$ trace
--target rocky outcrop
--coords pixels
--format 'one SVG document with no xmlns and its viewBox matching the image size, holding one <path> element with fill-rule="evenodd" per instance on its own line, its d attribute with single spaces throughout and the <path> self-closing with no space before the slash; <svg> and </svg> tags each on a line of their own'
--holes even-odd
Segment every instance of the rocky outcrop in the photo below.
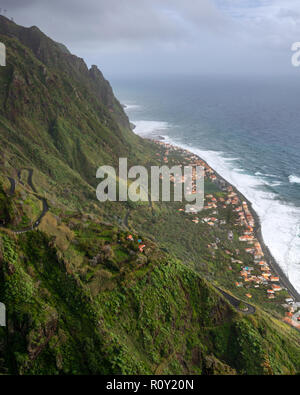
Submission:
<svg viewBox="0 0 300 395">
<path fill-rule="evenodd" d="M 55 42 L 43 33 L 40 29 L 35 26 L 28 28 L 20 26 L 9 20 L 3 16 L 0 16 L 0 34 L 17 38 L 22 44 L 30 49 L 39 61 L 43 63 L 42 70 L 42 75 L 47 76 L 47 80 L 52 80 L 49 75 L 47 68 L 54 69 L 69 75 L 75 80 L 79 81 L 89 87 L 89 88 L 103 105 L 107 106 L 110 111 L 115 114 L 118 121 L 124 126 L 130 128 L 128 119 L 122 107 L 115 97 L 112 89 L 109 83 L 104 77 L 101 71 L 94 64 L 89 70 L 83 59 L 71 54 L 67 48 L 62 44 Z"/>
</svg>

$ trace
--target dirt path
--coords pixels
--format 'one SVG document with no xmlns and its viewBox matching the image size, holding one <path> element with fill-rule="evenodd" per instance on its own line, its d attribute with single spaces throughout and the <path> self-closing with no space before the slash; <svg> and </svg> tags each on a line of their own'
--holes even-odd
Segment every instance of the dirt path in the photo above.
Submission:
<svg viewBox="0 0 300 395">
<path fill-rule="evenodd" d="M 130 210 L 127 210 L 125 217 L 123 222 L 125 227 L 128 228 L 129 228 L 128 222 L 128 218 L 130 214 Z"/>
</svg>

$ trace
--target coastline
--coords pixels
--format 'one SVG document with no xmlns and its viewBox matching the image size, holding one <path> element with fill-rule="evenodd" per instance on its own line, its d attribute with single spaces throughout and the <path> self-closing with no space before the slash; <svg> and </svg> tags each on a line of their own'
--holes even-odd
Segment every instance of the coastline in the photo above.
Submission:
<svg viewBox="0 0 300 395">
<path fill-rule="evenodd" d="M 280 266 L 275 259 L 270 251 L 269 247 L 265 244 L 262 233 L 260 219 L 258 215 L 254 209 L 253 210 L 252 204 L 235 186 L 231 184 L 219 174 L 214 170 L 216 177 L 226 183 L 226 186 L 231 186 L 235 192 L 242 200 L 247 202 L 249 210 L 254 218 L 255 224 L 254 229 L 254 233 L 257 239 L 260 243 L 264 254 L 267 260 L 269 265 L 273 270 L 280 278 L 280 283 L 289 291 L 291 295 L 295 300 L 295 302 L 300 302 L 300 295 L 294 287 Z M 204 159 L 198 158 L 202 160 Z"/>
<path fill-rule="evenodd" d="M 266 260 L 267 260 L 270 267 L 279 278 L 280 278 L 280 282 L 283 287 L 286 288 L 293 298 L 295 303 L 300 303 L 300 295 L 299 293 L 292 284 L 272 254 L 268 246 L 265 244 L 264 239 L 262 234 L 261 223 L 259 216 L 253 208 L 252 204 L 234 185 L 229 182 L 211 167 L 209 163 L 201 158 L 199 155 L 179 145 L 176 145 L 172 143 L 166 142 L 164 137 L 160 136 L 155 136 L 139 136 L 145 139 L 148 139 L 157 143 L 166 143 L 170 146 L 177 148 L 186 152 L 196 157 L 214 171 L 216 178 L 216 183 L 225 185 L 227 187 L 231 187 L 240 199 L 241 201 L 245 201 L 247 204 L 250 212 L 254 219 L 254 233 L 256 238 L 260 244 Z"/>
</svg>

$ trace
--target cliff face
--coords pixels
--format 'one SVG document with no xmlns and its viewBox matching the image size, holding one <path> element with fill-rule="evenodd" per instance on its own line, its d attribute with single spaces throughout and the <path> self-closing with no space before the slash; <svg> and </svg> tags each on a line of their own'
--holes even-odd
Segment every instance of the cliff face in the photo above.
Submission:
<svg viewBox="0 0 300 395">
<path fill-rule="evenodd" d="M 103 75 L 96 65 L 89 70 L 83 59 L 71 54 L 65 46 L 52 40 L 48 37 L 35 26 L 29 28 L 25 28 L 17 25 L 3 16 L 0 16 L 0 34 L 7 37 L 13 38 L 17 38 L 20 43 L 32 51 L 36 58 L 46 67 L 43 71 L 47 72 L 46 68 L 53 69 L 66 74 L 70 77 L 76 79 L 88 85 L 102 103 L 108 106 L 112 109 L 116 104 L 118 107 L 118 102 L 114 96 L 110 85 L 108 81 L 104 79 Z M 123 121 L 125 125 L 127 117 L 123 112 Z"/>
<path fill-rule="evenodd" d="M 27 163 L 48 175 L 68 173 L 67 178 L 73 174 L 82 179 L 81 184 L 95 182 L 95 173 L 98 166 L 102 163 L 110 164 L 116 162 L 119 155 L 129 156 L 129 151 L 134 152 L 140 139 L 131 132 L 128 119 L 120 104 L 114 96 L 111 86 L 95 65 L 89 70 L 83 60 L 71 54 L 61 45 L 50 39 L 36 27 L 26 28 L 17 25 L 3 17 L 0 17 L 0 39 L 7 47 L 7 67 L 0 68 L 0 126 L 1 130 L 0 143 L 13 168 Z M 85 165 L 79 166 L 78 161 Z"/>
</svg>

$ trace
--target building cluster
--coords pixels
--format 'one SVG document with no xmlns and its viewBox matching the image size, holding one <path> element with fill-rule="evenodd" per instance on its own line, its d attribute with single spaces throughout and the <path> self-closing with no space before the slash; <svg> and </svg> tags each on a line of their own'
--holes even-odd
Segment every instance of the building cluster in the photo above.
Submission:
<svg viewBox="0 0 300 395">
<path fill-rule="evenodd" d="M 266 260 L 260 243 L 255 236 L 255 220 L 250 210 L 246 201 L 241 201 L 238 195 L 234 190 L 233 187 L 217 176 L 213 169 L 211 168 L 202 160 L 188 151 L 160 141 L 156 142 L 165 148 L 164 157 L 164 162 L 168 164 L 168 156 L 171 151 L 180 151 L 191 165 L 196 166 L 202 166 L 205 171 L 205 178 L 210 180 L 218 184 L 223 192 L 223 197 L 216 197 L 212 194 L 206 194 L 205 200 L 204 210 L 211 210 L 209 215 L 203 218 L 195 217 L 191 221 L 197 225 L 200 221 L 212 227 L 219 225 L 226 225 L 226 220 L 217 218 L 218 208 L 225 208 L 231 207 L 238 216 L 235 225 L 242 228 L 242 235 L 239 236 L 239 241 L 246 244 L 245 251 L 253 256 L 253 262 L 252 266 L 245 266 L 241 260 L 233 259 L 231 251 L 225 250 L 225 253 L 231 257 L 232 264 L 236 263 L 241 264 L 240 279 L 234 283 L 238 287 L 245 287 L 248 289 L 252 286 L 255 288 L 266 287 L 266 298 L 271 300 L 276 298 L 276 294 L 283 290 L 279 276 L 276 275 Z M 294 326 L 300 329 L 300 303 L 298 307 L 292 298 L 286 298 L 286 303 L 283 305 L 288 311 L 284 320 Z M 218 250 L 218 239 L 216 242 L 208 245 L 209 249 Z M 232 241 L 234 238 L 234 231 L 228 231 L 228 240 Z M 196 179 L 193 173 L 193 187 L 191 193 L 195 192 L 195 185 Z M 248 292 L 245 297 L 252 298 L 252 294 Z M 175 182 L 174 177 L 171 176 L 171 181 Z M 178 211 L 185 212 L 182 208 Z M 228 270 L 232 270 L 231 265 Z M 185 181 L 183 176 L 182 182 Z M 216 253 L 212 252 L 213 256 Z"/>
<path fill-rule="evenodd" d="M 169 162 L 169 156 L 170 152 L 174 152 L 175 151 L 179 152 L 184 155 L 185 159 L 189 162 L 190 165 L 195 166 L 193 167 L 199 166 L 204 168 L 205 176 L 207 178 L 211 180 L 212 181 L 217 181 L 217 177 L 214 170 L 205 162 L 197 156 L 193 154 L 189 151 L 172 145 L 163 141 L 158 140 L 160 141 L 155 141 L 156 145 L 157 144 L 165 149 L 163 158 L 163 162 L 166 164 L 170 163 Z M 156 155 L 159 156 L 159 154 Z"/>
<path fill-rule="evenodd" d="M 138 248 L 141 253 L 143 253 L 146 246 L 145 243 L 144 245 L 142 239 L 137 239 L 138 244 Z M 134 240 L 134 239 L 133 235 L 128 235 L 127 238 L 127 240 L 133 242 Z"/>
</svg>

